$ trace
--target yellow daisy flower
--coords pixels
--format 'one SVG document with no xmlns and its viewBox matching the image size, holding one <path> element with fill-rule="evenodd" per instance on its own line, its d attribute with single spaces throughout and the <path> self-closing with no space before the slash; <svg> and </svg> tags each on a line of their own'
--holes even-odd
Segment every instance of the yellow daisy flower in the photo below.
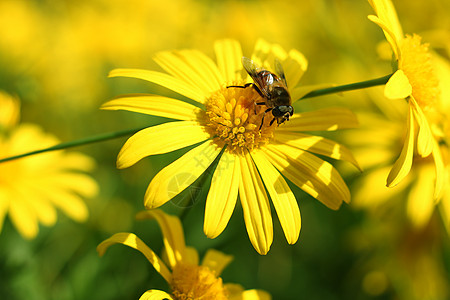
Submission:
<svg viewBox="0 0 450 300">
<path fill-rule="evenodd" d="M 159 290 L 147 290 L 140 298 L 141 300 L 148 299 L 190 299 L 215 300 L 228 299 L 257 300 L 272 299 L 267 292 L 259 290 L 245 290 L 238 284 L 224 284 L 220 275 L 223 270 L 232 261 L 232 256 L 223 253 L 212 249 L 208 249 L 200 265 L 198 252 L 193 248 L 186 246 L 181 222 L 178 218 L 167 214 L 160 210 L 156 209 L 149 211 L 143 211 L 137 214 L 137 219 L 155 219 L 162 230 L 164 243 L 164 251 L 163 256 L 164 260 L 159 257 L 140 239 L 132 233 L 117 233 L 97 246 L 98 255 L 103 256 L 107 249 L 114 244 L 123 244 L 140 251 L 167 282 L 171 288 L 170 294 Z"/>
<path fill-rule="evenodd" d="M 96 182 L 89 176 L 80 172 L 90 171 L 94 165 L 94 161 L 87 156 L 80 153 L 53 152 L 0 163 L 0 232 L 7 214 L 14 225 L 22 236 L 28 239 L 32 239 L 37 235 L 39 222 L 49 227 L 55 224 L 57 217 L 56 208 L 61 209 L 66 215 L 75 220 L 81 222 L 87 219 L 88 213 L 86 205 L 83 201 L 82 197 L 92 197 L 97 193 L 98 187 Z M 8 157 L 58 144 L 58 140 L 54 136 L 44 133 L 38 126 L 31 124 L 20 124 L 9 130 L 0 131 L 0 158 Z M 10 107 L 11 114 L 7 116 L 1 115 L 0 124 L 7 124 L 9 128 L 14 125 L 12 120 L 18 120 L 18 101 L 10 97 L 9 105 L 6 97 L 0 97 L 0 106 Z"/>
<path fill-rule="evenodd" d="M 403 148 L 399 157 L 390 172 L 387 179 L 387 187 L 395 186 L 406 177 L 410 170 L 413 162 L 414 150 L 422 157 L 432 156 L 436 163 L 436 169 L 437 175 L 435 193 L 435 198 L 439 198 L 443 188 L 443 174 L 439 169 L 439 164 L 442 159 L 438 144 L 431 130 L 432 121 L 429 117 L 436 109 L 436 104 L 440 98 L 439 81 L 433 69 L 429 48 L 429 44 L 422 44 L 420 35 L 404 35 L 394 7 L 390 0 L 368 0 L 377 15 L 370 15 L 369 19 L 381 27 L 393 51 L 396 64 L 396 71 L 386 84 L 384 93 L 387 98 L 392 100 L 399 99 L 407 99 L 409 106 L 409 111 L 407 117 L 407 132 Z"/>
<path fill-rule="evenodd" d="M 288 243 L 293 244 L 297 241 L 301 224 L 300 213 L 296 199 L 282 175 L 331 209 L 338 209 L 343 201 L 349 202 L 350 194 L 346 185 L 336 169 L 329 163 L 314 155 L 318 154 L 336 159 L 346 160 L 357 164 L 348 149 L 328 139 L 300 132 L 305 131 L 334 130 L 357 126 L 357 120 L 349 110 L 338 108 L 329 108 L 316 111 L 295 113 L 289 121 L 278 127 L 276 123 L 270 124 L 272 118 L 269 112 L 262 127 L 259 131 L 266 106 L 254 104 L 264 101 L 254 88 L 226 88 L 231 85 L 244 85 L 249 79 L 242 66 L 241 59 L 243 55 L 239 42 L 232 40 L 224 40 L 214 43 L 217 64 L 201 52 L 194 50 L 171 51 L 158 53 L 154 59 L 167 73 L 135 69 L 118 69 L 111 72 L 110 77 L 129 77 L 142 79 L 165 87 L 195 101 L 197 105 L 166 97 L 146 94 L 122 96 L 103 105 L 102 109 L 115 110 L 126 110 L 179 120 L 144 129 L 132 136 L 125 144 L 118 155 L 117 166 L 122 169 L 131 166 L 146 156 L 165 153 L 193 145 L 197 146 L 160 171 L 150 183 L 145 195 L 145 206 L 149 209 L 161 206 L 190 185 L 217 159 L 218 163 L 215 169 L 206 202 L 204 232 L 210 238 L 215 238 L 224 230 L 235 207 L 238 193 L 243 210 L 245 223 L 251 243 L 261 255 L 268 252 L 273 239 L 272 217 L 267 190 L 275 208 Z M 296 100 L 312 90 L 306 87 L 296 88 L 307 67 L 307 61 L 301 53 L 295 50 L 285 51 L 278 45 L 272 45 L 260 40 L 256 45 L 252 60 L 272 71 L 275 57 L 279 59 L 284 68 L 292 99 Z"/>
<path fill-rule="evenodd" d="M 406 200 L 405 212 L 415 229 L 422 229 L 429 224 L 436 206 L 439 210 L 450 234 L 450 163 L 449 159 L 450 131 L 450 65 L 449 61 L 434 55 L 433 66 L 439 79 L 441 96 L 436 104 L 440 113 L 434 115 L 432 131 L 444 160 L 437 160 L 430 157 L 424 158 L 418 154 L 413 155 L 414 164 L 406 177 L 396 187 L 384 187 L 383 183 L 396 157 L 392 154 L 398 152 L 404 141 L 402 134 L 402 129 L 405 117 L 403 113 L 405 106 L 409 105 L 405 102 L 393 102 L 388 99 L 374 96 L 373 99 L 383 112 L 383 114 L 364 114 L 360 116 L 362 124 L 359 130 L 346 133 L 344 137 L 363 168 L 367 171 L 354 182 L 353 203 L 354 207 L 371 208 L 378 207 L 390 200 L 402 198 Z M 442 197 L 436 201 L 435 195 L 436 165 L 443 180 Z"/>
</svg>

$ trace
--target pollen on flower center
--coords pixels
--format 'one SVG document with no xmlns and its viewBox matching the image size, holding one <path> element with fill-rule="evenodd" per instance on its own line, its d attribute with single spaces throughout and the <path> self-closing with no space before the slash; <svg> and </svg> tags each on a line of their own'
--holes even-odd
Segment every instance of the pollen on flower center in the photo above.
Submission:
<svg viewBox="0 0 450 300">
<path fill-rule="evenodd" d="M 405 74 L 407 76 L 412 87 L 412 95 L 419 104 L 422 109 L 426 111 L 434 107 L 438 99 L 440 93 L 439 88 L 439 82 L 433 70 L 429 45 L 421 43 L 421 37 L 415 34 L 412 36 L 408 35 L 401 41 L 400 48 L 402 55 L 401 65 L 398 66 Z"/>
<path fill-rule="evenodd" d="M 260 130 L 263 119 L 264 111 L 268 109 L 266 105 L 257 105 L 257 103 L 265 103 L 264 99 L 257 93 L 253 87 L 242 88 L 230 87 L 224 87 L 212 94 L 206 103 L 206 118 L 205 123 L 208 131 L 211 135 L 215 136 L 214 141 L 221 147 L 227 145 L 227 150 L 237 154 L 242 154 L 244 147 L 250 151 L 267 143 L 273 136 L 273 132 L 277 125 L 274 121 L 272 125 L 269 125 L 273 118 L 271 112 L 265 113 L 264 122 Z M 232 85 L 244 85 L 243 81 Z"/>
<path fill-rule="evenodd" d="M 172 273 L 172 280 L 171 285 L 173 297 L 178 300 L 191 300 L 195 299 L 210 300 L 223 300 L 228 299 L 226 290 L 223 285 L 222 279 L 214 274 L 208 267 L 181 263 L 178 263 L 175 267 Z"/>
</svg>

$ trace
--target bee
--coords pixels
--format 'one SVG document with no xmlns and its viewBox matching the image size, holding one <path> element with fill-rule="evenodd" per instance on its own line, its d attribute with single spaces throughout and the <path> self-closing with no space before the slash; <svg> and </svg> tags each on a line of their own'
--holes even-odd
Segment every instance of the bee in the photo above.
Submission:
<svg viewBox="0 0 450 300">
<path fill-rule="evenodd" d="M 261 130 L 266 113 L 271 111 L 273 118 L 270 123 L 270 126 L 277 120 L 278 125 L 283 123 L 288 120 L 293 114 L 293 109 L 290 95 L 288 91 L 285 75 L 282 66 L 278 59 L 275 59 L 275 70 L 276 74 L 268 70 L 261 68 L 250 59 L 246 57 L 242 57 L 242 65 L 253 80 L 253 83 L 248 83 L 242 86 L 229 86 L 227 87 L 245 88 L 252 86 L 265 101 L 263 102 L 257 102 L 256 105 L 265 105 L 269 108 L 265 110 L 259 130 Z"/>
</svg>

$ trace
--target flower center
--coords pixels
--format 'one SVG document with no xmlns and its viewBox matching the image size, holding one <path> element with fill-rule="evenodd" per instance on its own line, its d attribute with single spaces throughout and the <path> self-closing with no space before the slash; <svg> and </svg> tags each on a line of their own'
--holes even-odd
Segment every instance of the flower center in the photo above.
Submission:
<svg viewBox="0 0 450 300">
<path fill-rule="evenodd" d="M 188 264 L 180 263 L 174 267 L 172 274 L 172 282 L 171 284 L 173 297 L 178 300 L 191 300 L 195 299 L 208 300 L 227 300 L 227 292 L 223 285 L 221 278 L 216 276 L 208 267 Z"/>
<path fill-rule="evenodd" d="M 212 94 L 206 103 L 206 118 L 205 122 L 208 132 L 215 137 L 214 140 L 220 148 L 227 145 L 227 151 L 237 154 L 242 154 L 244 149 L 252 150 L 268 143 L 273 136 L 273 132 L 277 125 L 275 121 L 270 125 L 273 118 L 271 111 L 265 113 L 268 107 L 256 103 L 265 103 L 265 101 L 256 91 L 253 87 L 242 88 L 230 87 L 228 88 L 224 87 Z M 243 81 L 232 85 L 244 85 Z"/>
<path fill-rule="evenodd" d="M 430 51 L 429 53 L 429 44 L 421 44 L 421 36 L 414 34 L 413 36 L 407 35 L 402 41 L 400 45 L 402 56 L 401 64 L 399 68 L 404 71 L 405 75 L 407 76 L 412 87 L 412 95 L 419 104 L 422 109 L 426 111 L 434 107 L 438 100 L 440 92 L 439 89 L 439 82 L 433 70 Z"/>
</svg>

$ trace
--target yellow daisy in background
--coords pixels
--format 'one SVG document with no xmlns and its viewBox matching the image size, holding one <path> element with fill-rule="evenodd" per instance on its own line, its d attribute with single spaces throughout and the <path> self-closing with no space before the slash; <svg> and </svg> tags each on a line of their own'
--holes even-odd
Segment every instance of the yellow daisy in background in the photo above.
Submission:
<svg viewBox="0 0 450 300">
<path fill-rule="evenodd" d="M 423 44 L 419 35 L 404 35 L 394 7 L 390 0 L 368 0 L 377 15 L 370 15 L 369 19 L 381 27 L 394 54 L 396 65 L 395 72 L 385 86 L 384 94 L 390 100 L 407 99 L 409 106 L 407 118 L 407 131 L 403 148 L 399 157 L 387 177 L 387 187 L 395 186 L 407 176 L 413 163 L 414 152 L 424 158 L 432 155 L 436 166 L 436 173 L 435 198 L 440 198 L 444 184 L 442 159 L 438 143 L 431 129 L 433 122 L 430 116 L 436 112 L 440 96 L 439 81 L 433 69 L 432 58 L 428 44 Z"/>
<path fill-rule="evenodd" d="M 0 133 L 4 132 L 10 129 L 16 125 L 19 121 L 20 115 L 20 102 L 17 98 L 2 91 L 0 91 L 0 108 L 1 106 L 0 115 Z"/>
<path fill-rule="evenodd" d="M 450 293 L 450 287 L 448 283 L 448 271 L 445 266 L 446 262 L 445 256 L 448 251 L 442 245 L 441 227 L 436 217 L 419 232 L 404 222 L 400 210 L 394 210 L 391 205 L 388 213 L 379 211 L 375 214 L 365 217 L 362 224 L 354 229 L 347 238 L 347 246 L 353 249 L 362 259 L 355 262 L 351 271 L 360 274 L 361 289 L 370 296 L 365 299 L 382 298 L 404 300 L 449 299 Z"/>
<path fill-rule="evenodd" d="M 57 217 L 56 208 L 61 209 L 66 215 L 75 220 L 81 222 L 86 220 L 88 216 L 88 210 L 82 198 L 96 196 L 98 189 L 97 183 L 89 176 L 79 172 L 86 172 L 92 170 L 95 164 L 91 158 L 80 153 L 53 152 L 0 163 L 0 231 L 7 214 L 14 225 L 22 236 L 28 239 L 32 239 L 37 235 L 39 222 L 49 227 L 55 224 Z M 4 93 L 0 93 L 0 106 L 2 110 L 0 123 L 2 127 L 0 131 L 0 158 L 8 157 L 56 145 L 59 141 L 54 136 L 44 133 L 40 127 L 32 124 L 14 124 L 18 120 L 19 104 L 18 100 Z"/>
<path fill-rule="evenodd" d="M 218 162 L 215 169 L 206 202 L 204 232 L 210 238 L 215 238 L 224 230 L 234 209 L 239 194 L 247 230 L 251 242 L 259 254 L 267 254 L 273 239 L 272 217 L 267 190 L 274 206 L 288 243 L 293 244 L 298 240 L 301 224 L 300 211 L 295 197 L 282 175 L 331 209 L 338 209 L 343 201 L 350 202 L 350 192 L 335 167 L 313 154 L 318 154 L 336 159 L 345 160 L 358 165 L 347 148 L 328 139 L 299 132 L 308 131 L 328 131 L 357 126 L 357 120 L 349 110 L 340 108 L 328 108 L 309 112 L 295 113 L 289 121 L 278 127 L 276 123 L 270 124 L 272 117 L 269 112 L 260 128 L 266 106 L 254 104 L 264 101 L 254 88 L 226 88 L 231 85 L 244 85 L 248 79 L 240 61 L 243 55 L 239 42 L 232 40 L 221 40 L 214 44 L 217 64 L 201 52 L 194 50 L 168 51 L 156 54 L 154 59 L 167 73 L 136 69 L 117 69 L 110 72 L 111 77 L 129 77 L 142 79 L 165 87 L 195 101 L 197 105 L 166 97 L 146 94 L 122 96 L 103 105 L 102 109 L 115 110 L 126 110 L 178 120 L 142 130 L 131 137 L 125 144 L 118 155 L 117 166 L 122 169 L 131 166 L 146 156 L 165 153 L 193 145 L 197 146 L 160 171 L 150 183 L 145 195 L 145 206 L 149 209 L 160 207 L 190 185 L 218 158 Z M 295 88 L 307 67 L 307 61 L 301 53 L 295 50 L 285 51 L 279 46 L 259 40 L 256 44 L 252 60 L 270 70 L 274 70 L 275 57 L 279 59 L 285 71 L 288 86 L 294 101 L 311 91 L 311 87 Z M 181 182 L 174 179 L 182 177 Z"/>
<path fill-rule="evenodd" d="M 438 120 L 433 130 L 436 134 L 442 155 L 444 167 L 444 186 L 442 194 L 442 198 L 439 203 L 440 211 L 449 236 L 450 234 L 450 61 L 441 57 L 436 55 L 434 60 L 435 62 L 436 72 L 440 80 L 440 86 L 441 96 L 439 106 L 439 113 L 437 117 Z"/>
<path fill-rule="evenodd" d="M 148 299 L 186 299 L 219 300 L 224 299 L 257 300 L 272 299 L 267 292 L 259 290 L 244 290 L 239 284 L 224 284 L 220 275 L 224 269 L 232 260 L 232 256 L 223 253 L 212 249 L 208 249 L 200 265 L 198 252 L 193 248 L 186 246 L 181 222 L 178 218 L 167 214 L 159 209 L 137 213 L 137 219 L 155 219 L 162 231 L 164 243 L 164 260 L 159 257 L 140 239 L 132 233 L 117 233 L 97 246 L 97 250 L 100 256 L 103 256 L 108 247 L 115 244 L 123 244 L 140 251 L 167 282 L 170 286 L 171 290 L 170 294 L 159 290 L 147 290 L 140 298 L 141 300 Z"/>
<path fill-rule="evenodd" d="M 383 114 L 368 113 L 358 114 L 361 120 L 361 127 L 358 131 L 346 132 L 344 136 L 344 141 L 349 144 L 352 151 L 365 172 L 354 181 L 353 206 L 371 209 L 379 207 L 387 202 L 404 197 L 406 201 L 405 209 L 408 218 L 415 229 L 423 229 L 430 223 L 435 207 L 439 207 L 445 225 L 450 232 L 450 163 L 449 159 L 450 131 L 450 62 L 436 54 L 433 61 L 433 67 L 436 71 L 436 75 L 439 79 L 441 95 L 436 105 L 440 113 L 433 116 L 433 126 L 432 131 L 443 157 L 440 169 L 445 182 L 441 193 L 442 197 L 436 201 L 435 194 L 436 170 L 436 161 L 430 157 L 424 158 L 418 153 L 413 154 L 414 164 L 409 172 L 399 184 L 394 187 L 385 187 L 383 183 L 395 160 L 395 155 L 401 148 L 404 141 L 402 130 L 405 118 L 403 111 L 408 104 L 404 102 L 394 102 L 373 93 L 373 100 L 381 110 Z"/>
</svg>

